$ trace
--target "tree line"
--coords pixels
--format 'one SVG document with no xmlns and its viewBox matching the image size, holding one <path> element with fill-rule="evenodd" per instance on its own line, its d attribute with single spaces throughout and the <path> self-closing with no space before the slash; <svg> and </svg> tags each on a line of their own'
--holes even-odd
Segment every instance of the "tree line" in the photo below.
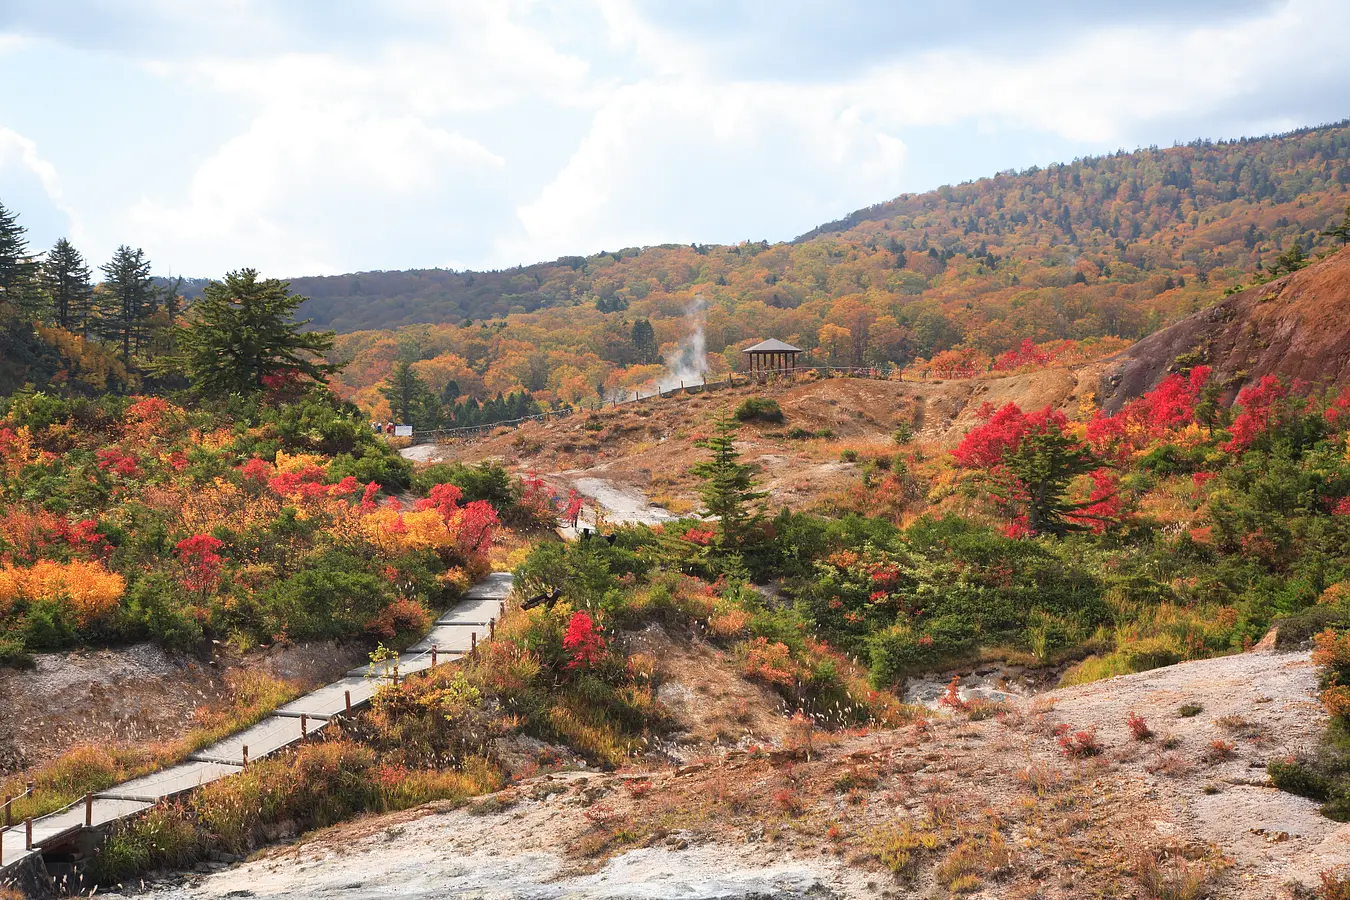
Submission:
<svg viewBox="0 0 1350 900">
<path fill-rule="evenodd" d="M 96 281 L 85 257 L 64 237 L 45 253 L 32 251 L 17 216 L 0 202 L 0 351 L 7 351 L 22 364 L 21 383 L 42 380 L 33 377 L 40 364 L 54 355 L 65 373 L 101 353 L 120 361 L 126 389 L 132 379 L 166 389 L 186 388 L 207 397 L 268 391 L 281 396 L 324 380 L 339 368 L 322 357 L 333 345 L 334 333 L 305 331 L 306 321 L 296 321 L 295 314 L 304 298 L 292 293 L 287 282 L 260 277 L 256 270 L 244 268 L 207 283 L 198 298 L 186 305 L 175 284 L 157 282 L 143 250 L 122 245 L 100 269 L 103 279 Z M 74 338 L 78 346 L 61 339 L 61 335 Z"/>
</svg>

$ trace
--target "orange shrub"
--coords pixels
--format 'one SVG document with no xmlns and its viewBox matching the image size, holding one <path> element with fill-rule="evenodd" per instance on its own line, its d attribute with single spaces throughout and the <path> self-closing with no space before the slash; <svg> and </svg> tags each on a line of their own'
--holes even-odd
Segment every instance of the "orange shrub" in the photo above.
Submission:
<svg viewBox="0 0 1350 900">
<path fill-rule="evenodd" d="M 709 630 L 715 637 L 732 637 L 740 634 L 746 627 L 750 620 L 750 616 L 744 610 L 733 608 L 722 613 L 714 615 L 708 619 Z"/>
<path fill-rule="evenodd" d="M 41 559 L 31 567 L 21 568 L 6 565 L 0 568 L 0 612 L 4 612 L 20 597 L 30 600 L 52 599 L 65 601 L 81 627 L 100 618 L 115 608 L 125 589 L 125 581 L 120 574 L 108 572 L 100 563 L 80 560 L 63 563 Z"/>
<path fill-rule="evenodd" d="M 797 666 L 791 658 L 790 649 L 781 642 L 770 643 L 766 637 L 758 637 L 743 644 L 742 674 L 749 678 L 759 679 L 772 684 L 790 686 L 794 684 L 797 673 Z"/>
<path fill-rule="evenodd" d="M 1315 647 L 1312 656 L 1313 664 L 1334 672 L 1350 669 L 1350 632 L 1339 634 L 1330 628 L 1318 633 L 1314 638 Z"/>
</svg>

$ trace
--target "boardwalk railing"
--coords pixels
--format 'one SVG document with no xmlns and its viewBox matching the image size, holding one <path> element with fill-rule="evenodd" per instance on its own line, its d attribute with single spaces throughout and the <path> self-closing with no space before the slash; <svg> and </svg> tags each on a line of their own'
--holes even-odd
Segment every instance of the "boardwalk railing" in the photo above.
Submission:
<svg viewBox="0 0 1350 900">
<path fill-rule="evenodd" d="M 471 587 L 461 601 L 441 616 L 423 639 L 396 658 L 352 669 L 341 679 L 282 706 L 261 721 L 187 757 L 186 761 L 97 793 L 87 794 L 56 811 L 18 823 L 11 820 L 12 801 L 33 793 L 31 782 L 19 798 L 5 798 L 5 825 L 0 828 L 0 887 L 12 881 L 21 868 L 46 852 L 65 847 L 116 822 L 137 816 L 169 799 L 242 771 L 249 763 L 301 742 L 369 702 L 382 684 L 475 654 L 480 636 L 490 638 L 505 611 L 505 602 L 513 587 L 512 574 L 497 571 Z"/>
<path fill-rule="evenodd" d="M 774 383 L 781 380 L 791 380 L 808 375 L 824 378 L 865 378 L 894 381 L 901 380 L 899 368 L 810 366 L 799 366 L 738 374 L 730 373 L 724 378 L 711 381 L 681 383 L 678 387 L 640 389 L 584 406 L 573 406 L 486 424 L 443 429 L 431 429 L 415 432 L 412 438 L 413 445 L 477 438 L 500 428 L 513 428 L 532 421 L 546 422 L 567 417 L 582 411 L 597 411 L 602 408 L 707 391 L 740 385 Z"/>
</svg>

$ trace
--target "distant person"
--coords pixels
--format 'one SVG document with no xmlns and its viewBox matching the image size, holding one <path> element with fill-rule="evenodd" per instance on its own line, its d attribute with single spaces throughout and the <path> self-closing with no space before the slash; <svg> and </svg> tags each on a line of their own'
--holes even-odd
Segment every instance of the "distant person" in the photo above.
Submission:
<svg viewBox="0 0 1350 900">
<path fill-rule="evenodd" d="M 392 437 L 395 433 L 395 427 L 393 422 L 389 421 L 386 425 L 386 433 Z"/>
<path fill-rule="evenodd" d="M 383 432 L 383 425 L 379 422 L 375 422 L 373 425 L 374 432 L 378 435 L 381 435 Z"/>
</svg>

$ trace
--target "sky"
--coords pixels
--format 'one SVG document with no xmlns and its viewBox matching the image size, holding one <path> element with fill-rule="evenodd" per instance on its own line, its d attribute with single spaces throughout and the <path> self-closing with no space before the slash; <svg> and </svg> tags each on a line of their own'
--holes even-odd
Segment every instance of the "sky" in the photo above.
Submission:
<svg viewBox="0 0 1350 900">
<path fill-rule="evenodd" d="M 1009 0 L 912 3 L 901 0 L 386 0 L 0 0 L 0 203 L 18 214 L 35 249 L 65 236 L 98 266 L 121 244 L 144 248 L 157 273 L 211 278 L 245 266 L 279 277 L 404 268 L 496 268 L 655 243 L 779 241 L 898 194 L 1118 149 L 1277 132 L 1350 117 L 1350 3 L 1345 0 Z"/>
</svg>

